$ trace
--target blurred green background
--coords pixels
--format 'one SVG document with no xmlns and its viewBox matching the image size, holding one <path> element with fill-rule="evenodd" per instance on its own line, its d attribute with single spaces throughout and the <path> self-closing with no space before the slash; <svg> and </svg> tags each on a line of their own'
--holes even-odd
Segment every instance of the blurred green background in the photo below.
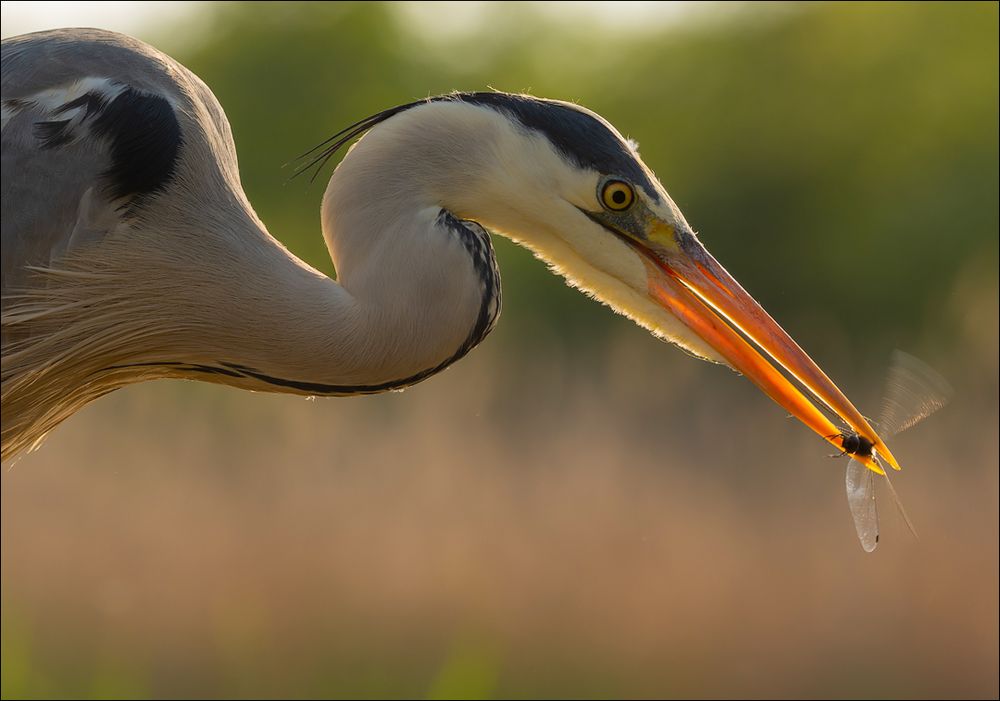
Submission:
<svg viewBox="0 0 1000 701">
<path fill-rule="evenodd" d="M 190 6 L 134 32 L 190 67 L 214 90 L 231 120 L 247 194 L 271 232 L 310 264 L 332 274 L 317 221 L 323 182 L 289 181 L 288 161 L 342 127 L 384 108 L 443 91 L 494 88 L 580 102 L 631 136 L 709 249 L 865 411 L 876 413 L 888 353 L 902 347 L 937 366 L 957 388 L 954 404 L 893 444 L 905 468 L 897 483 L 922 536 L 914 541 L 887 507 L 881 549 L 868 557 L 858 547 L 843 496 L 843 464 L 751 386 L 725 369 L 692 360 L 570 289 L 524 250 L 495 239 L 505 288 L 500 326 L 481 348 L 446 373 L 402 394 L 314 402 L 183 383 L 156 383 L 119 392 L 77 415 L 2 476 L 2 696 L 331 696 L 463 698 L 562 696 L 998 697 L 998 7 L 996 3 L 687 5 L 384 4 L 259 2 Z"/>
</svg>

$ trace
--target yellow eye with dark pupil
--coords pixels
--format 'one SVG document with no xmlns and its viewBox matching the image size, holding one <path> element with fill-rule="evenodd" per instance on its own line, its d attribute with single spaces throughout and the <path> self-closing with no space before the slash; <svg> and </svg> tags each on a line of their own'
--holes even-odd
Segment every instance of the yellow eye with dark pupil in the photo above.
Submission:
<svg viewBox="0 0 1000 701">
<path fill-rule="evenodd" d="M 630 186 L 624 182 L 615 180 L 607 182 L 602 191 L 602 197 L 603 205 L 611 210 L 620 211 L 627 209 L 633 202 L 634 198 L 634 194 Z"/>
</svg>

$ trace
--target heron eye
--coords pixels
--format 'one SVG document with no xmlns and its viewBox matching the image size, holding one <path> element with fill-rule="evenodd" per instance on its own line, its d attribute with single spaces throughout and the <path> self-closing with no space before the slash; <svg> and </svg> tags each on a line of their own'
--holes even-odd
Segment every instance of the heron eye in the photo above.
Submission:
<svg viewBox="0 0 1000 701">
<path fill-rule="evenodd" d="M 634 193 L 631 187 L 625 182 L 618 180 L 610 180 L 602 187 L 601 196 L 602 204 L 608 209 L 614 211 L 622 211 L 631 206 L 634 200 Z"/>
</svg>

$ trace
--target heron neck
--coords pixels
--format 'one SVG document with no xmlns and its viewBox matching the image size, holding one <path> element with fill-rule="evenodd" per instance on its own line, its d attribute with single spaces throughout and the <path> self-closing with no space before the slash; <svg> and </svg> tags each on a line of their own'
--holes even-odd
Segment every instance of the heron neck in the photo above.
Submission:
<svg viewBox="0 0 1000 701">
<path fill-rule="evenodd" d="M 409 385 L 440 370 L 463 344 L 478 313 L 479 292 L 474 279 L 460 273 L 467 264 L 467 252 L 442 238 L 434 223 L 441 210 L 414 199 L 397 198 L 396 212 L 380 218 L 368 218 L 360 237 L 368 254 L 363 258 L 348 256 L 337 262 L 339 281 L 331 279 L 294 256 L 273 238 L 251 212 L 244 218 L 241 232 L 218 239 L 221 250 L 209 253 L 215 264 L 202 277 L 205 286 L 195 295 L 185 294 L 189 308 L 183 312 L 192 326 L 170 343 L 172 361 L 190 367 L 197 377 L 247 388 L 308 394 L 349 394 L 375 392 Z M 235 261 L 229 269 L 218 266 L 219 260 Z M 350 212 L 344 212 L 346 221 L 355 221 Z"/>
<path fill-rule="evenodd" d="M 497 281 L 488 236 L 478 236 L 480 259 L 475 261 L 466 231 L 456 231 L 454 218 L 443 215 L 441 192 L 435 192 L 428 163 L 419 152 L 404 148 L 389 154 L 389 163 L 381 163 L 369 153 L 365 159 L 346 159 L 332 176 L 323 204 L 322 225 L 338 278 L 331 279 L 295 257 L 268 233 L 240 191 L 225 213 L 213 212 L 213 231 L 190 234 L 192 221 L 157 236 L 197 247 L 196 270 L 177 270 L 172 276 L 179 280 L 199 279 L 201 290 L 181 292 L 188 308 L 180 313 L 194 326 L 182 334 L 183 347 L 171 340 L 177 362 L 206 365 L 213 371 L 196 369 L 208 379 L 251 388 L 319 394 L 366 392 L 405 386 L 432 374 L 464 352 L 481 315 L 484 297 L 481 264 L 484 258 Z M 167 255 L 157 266 L 172 266 L 174 255 Z"/>
</svg>

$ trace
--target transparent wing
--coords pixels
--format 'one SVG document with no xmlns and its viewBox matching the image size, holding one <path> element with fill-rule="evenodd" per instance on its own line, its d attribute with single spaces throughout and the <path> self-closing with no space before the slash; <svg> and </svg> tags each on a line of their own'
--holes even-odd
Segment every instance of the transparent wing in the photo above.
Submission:
<svg viewBox="0 0 1000 701">
<path fill-rule="evenodd" d="M 871 552 L 876 549 L 879 537 L 879 527 L 874 478 L 876 474 L 858 461 L 852 458 L 849 462 L 846 471 L 846 489 L 848 501 L 859 539 L 863 548 L 867 552 Z"/>
<path fill-rule="evenodd" d="M 953 395 L 953 390 L 944 378 L 922 361 L 900 350 L 896 350 L 892 353 L 880 418 L 878 424 L 883 436 L 891 436 L 912 427 L 948 403 Z M 876 474 L 856 460 L 851 459 L 846 470 L 846 488 L 849 505 L 861 545 L 866 552 L 875 551 L 879 539 L 879 524 L 876 494 Z M 916 538 L 916 531 L 886 471 L 885 479 L 887 487 L 906 525 Z"/>
<path fill-rule="evenodd" d="M 915 538 L 919 539 L 916 530 L 903 505 L 901 500 L 892 483 L 888 473 L 892 470 L 886 470 L 884 476 L 886 484 L 897 508 L 906 525 Z"/>
<path fill-rule="evenodd" d="M 897 349 L 892 353 L 880 417 L 878 423 L 880 430 L 884 436 L 897 434 L 913 426 L 948 403 L 953 395 L 953 390 L 947 381 L 929 366 L 913 356 Z"/>
</svg>

